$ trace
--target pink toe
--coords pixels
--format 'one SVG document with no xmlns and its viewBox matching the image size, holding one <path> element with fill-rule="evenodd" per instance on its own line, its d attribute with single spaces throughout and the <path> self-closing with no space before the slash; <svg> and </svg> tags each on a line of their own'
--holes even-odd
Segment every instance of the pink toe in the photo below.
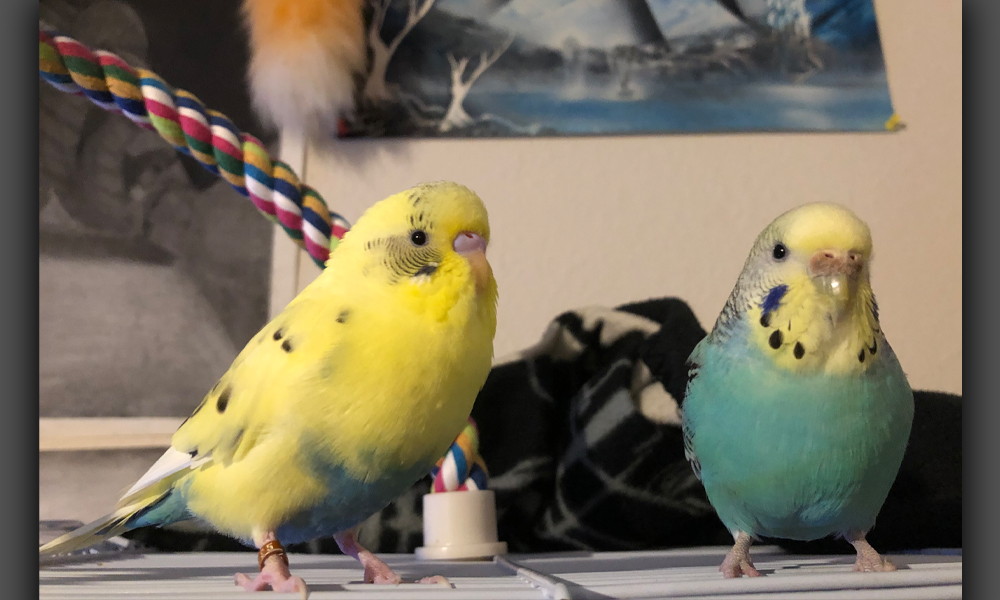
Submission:
<svg viewBox="0 0 1000 600">
<path fill-rule="evenodd" d="M 235 576 L 235 584 L 247 591 L 263 591 L 267 589 L 268 583 L 259 576 L 253 579 L 241 573 L 237 573 Z"/>
<path fill-rule="evenodd" d="M 273 582 L 271 585 L 272 589 L 277 592 L 307 592 L 307 587 L 303 579 L 294 575 L 293 577 L 280 582 Z"/>
</svg>

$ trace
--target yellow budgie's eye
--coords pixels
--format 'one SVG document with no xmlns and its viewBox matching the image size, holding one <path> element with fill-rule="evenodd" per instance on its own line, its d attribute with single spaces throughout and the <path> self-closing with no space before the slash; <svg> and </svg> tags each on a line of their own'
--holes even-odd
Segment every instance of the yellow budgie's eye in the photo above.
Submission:
<svg viewBox="0 0 1000 600">
<path fill-rule="evenodd" d="M 423 246 L 427 243 L 427 234 L 422 230 L 415 230 L 410 235 L 410 240 L 412 244 L 418 247 Z"/>
</svg>

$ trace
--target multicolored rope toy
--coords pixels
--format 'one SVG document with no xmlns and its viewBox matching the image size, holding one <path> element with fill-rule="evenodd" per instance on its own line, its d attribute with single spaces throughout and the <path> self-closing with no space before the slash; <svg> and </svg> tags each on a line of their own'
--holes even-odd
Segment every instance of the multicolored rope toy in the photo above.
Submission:
<svg viewBox="0 0 1000 600">
<path fill-rule="evenodd" d="M 479 438 L 478 431 L 475 421 L 470 417 L 469 422 L 453 443 L 444 457 L 440 459 L 431 471 L 433 482 L 431 493 L 473 490 L 485 490 L 487 486 L 487 480 L 488 474 L 485 463 L 478 453 Z"/>
<path fill-rule="evenodd" d="M 42 78 L 60 91 L 84 96 L 103 109 L 122 114 L 143 128 L 155 131 L 178 150 L 196 159 L 203 167 L 221 177 L 240 194 L 248 197 L 265 217 L 277 224 L 323 268 L 328 257 L 351 225 L 341 216 L 330 211 L 319 192 L 301 182 L 289 165 L 270 157 L 260 141 L 252 135 L 240 132 L 224 114 L 207 108 L 190 92 L 172 88 L 152 71 L 132 68 L 115 54 L 101 50 L 93 51 L 70 37 L 48 32 L 39 28 L 39 71 Z"/>
<path fill-rule="evenodd" d="M 61 91 L 84 96 L 102 109 L 122 114 L 141 127 L 154 131 L 179 151 L 196 159 L 204 168 L 221 177 L 240 194 L 248 197 L 265 217 L 277 224 L 324 269 L 327 258 L 351 225 L 341 216 L 329 210 L 321 195 L 314 189 L 302 183 L 288 165 L 270 157 L 259 140 L 252 135 L 240 132 L 224 114 L 205 107 L 193 93 L 171 87 L 152 71 L 134 69 L 113 53 L 100 50 L 93 51 L 71 37 L 49 32 L 39 28 L 39 73 L 44 80 Z M 486 489 L 487 475 L 485 463 L 478 453 L 478 430 L 470 416 L 469 423 L 431 473 L 434 480 L 432 492 Z"/>
</svg>

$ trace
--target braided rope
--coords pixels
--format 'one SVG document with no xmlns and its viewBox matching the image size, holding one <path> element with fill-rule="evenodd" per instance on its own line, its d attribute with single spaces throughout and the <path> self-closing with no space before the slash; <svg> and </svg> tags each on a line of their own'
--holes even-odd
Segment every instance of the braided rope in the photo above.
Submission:
<svg viewBox="0 0 1000 600">
<path fill-rule="evenodd" d="M 270 157 L 260 141 L 252 135 L 240 132 L 224 114 L 206 107 L 193 93 L 171 87 L 152 71 L 134 69 L 113 53 L 100 50 L 93 51 L 71 37 L 44 31 L 39 28 L 39 72 L 42 79 L 61 91 L 84 96 L 102 109 L 122 114 L 141 127 L 154 131 L 179 151 L 196 159 L 203 167 L 222 178 L 241 195 L 248 197 L 265 217 L 277 224 L 323 268 L 329 255 L 350 226 L 342 216 L 329 210 L 321 195 L 314 189 L 302 183 L 289 165 Z"/>
<path fill-rule="evenodd" d="M 477 426 L 473 418 L 469 416 L 467 425 L 452 444 L 445 456 L 439 459 L 431 471 L 432 483 L 431 493 L 474 490 L 486 490 L 488 474 L 485 463 L 479 453 L 479 436 Z"/>
<path fill-rule="evenodd" d="M 330 253 L 351 226 L 343 217 L 329 210 L 321 195 L 314 189 L 302 183 L 289 165 L 271 158 L 259 140 L 252 135 L 240 132 L 224 114 L 205 107 L 195 95 L 184 90 L 173 89 L 154 72 L 143 69 L 134 69 L 113 53 L 100 50 L 92 51 L 75 39 L 39 29 L 39 72 L 42 79 L 61 91 L 84 96 L 102 109 L 122 114 L 141 127 L 154 131 L 178 150 L 196 159 L 203 167 L 222 178 L 239 193 L 248 197 L 265 217 L 277 224 L 323 268 Z M 478 430 L 470 417 L 470 422 L 432 471 L 435 492 L 487 488 L 487 467 L 478 453 Z"/>
</svg>

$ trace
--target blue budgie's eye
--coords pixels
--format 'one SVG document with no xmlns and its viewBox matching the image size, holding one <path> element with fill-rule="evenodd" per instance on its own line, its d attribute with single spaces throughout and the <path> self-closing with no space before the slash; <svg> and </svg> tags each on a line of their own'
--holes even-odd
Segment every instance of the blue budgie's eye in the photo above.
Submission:
<svg viewBox="0 0 1000 600">
<path fill-rule="evenodd" d="M 774 247 L 772 251 L 772 255 L 775 260 L 780 261 L 786 257 L 787 253 L 787 249 L 785 245 L 779 242 Z"/>
<path fill-rule="evenodd" d="M 421 246 L 425 245 L 427 241 L 427 237 L 425 232 L 421 230 L 416 230 L 411 233 L 410 238 L 411 242 L 416 246 Z"/>
</svg>

